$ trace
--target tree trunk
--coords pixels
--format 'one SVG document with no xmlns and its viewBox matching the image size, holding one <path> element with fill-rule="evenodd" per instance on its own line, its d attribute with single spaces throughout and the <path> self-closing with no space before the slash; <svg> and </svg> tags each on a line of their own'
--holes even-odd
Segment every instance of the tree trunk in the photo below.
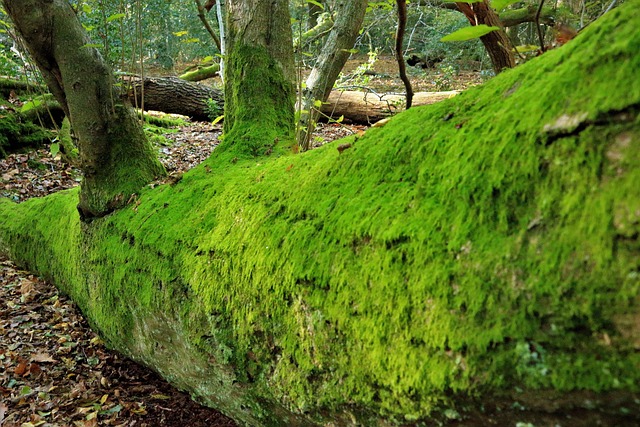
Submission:
<svg viewBox="0 0 640 427">
<path fill-rule="evenodd" d="M 483 24 L 490 26 L 500 27 L 500 30 L 490 32 L 480 38 L 492 62 L 493 69 L 496 74 L 500 73 L 503 69 L 515 67 L 515 57 L 511 47 L 511 43 L 507 36 L 497 15 L 489 5 L 487 0 L 474 3 L 465 3 L 457 2 L 458 8 L 467 18 L 472 26 Z"/>
<path fill-rule="evenodd" d="M 350 55 L 350 51 L 353 47 L 363 22 L 368 0 L 355 0 L 349 1 L 343 0 L 338 2 L 335 14 L 335 22 L 333 27 L 311 73 L 307 79 L 303 97 L 299 127 L 298 142 L 302 150 L 308 149 L 313 130 L 320 114 L 320 110 L 317 106 L 318 102 L 324 102 L 328 97 L 339 74 Z"/>
<path fill-rule="evenodd" d="M 217 75 L 219 75 L 221 69 L 220 64 L 214 64 L 207 66 L 203 67 L 199 67 L 195 70 L 186 72 L 179 76 L 180 79 L 188 81 L 195 82 L 204 80 L 215 77 Z"/>
<path fill-rule="evenodd" d="M 81 166 L 84 176 L 81 187 L 78 210 L 82 218 L 88 220 L 105 215 L 126 204 L 132 194 L 164 172 L 144 134 L 132 108 L 120 102 L 111 72 L 97 50 L 87 46 L 90 41 L 67 0 L 3 0 L 4 5 L 51 91 L 61 105 L 70 121 L 78 138 Z"/>
<path fill-rule="evenodd" d="M 307 29 L 308 31 L 316 27 L 318 23 L 318 18 L 323 11 L 324 8 L 321 6 L 322 0 L 315 2 L 308 2 L 307 5 L 308 10 L 307 21 Z"/>
<path fill-rule="evenodd" d="M 268 2 L 257 0 L 232 0 L 227 3 L 227 59 L 225 69 L 225 119 L 224 123 L 225 139 L 216 151 L 223 152 L 232 146 L 239 155 L 255 156 L 270 153 L 279 140 L 290 140 L 293 136 L 294 104 L 294 69 L 292 33 L 287 0 L 275 0 Z"/>
<path fill-rule="evenodd" d="M 196 7 L 198 11 L 198 16 L 205 28 L 208 32 L 212 38 L 217 47 L 219 52 L 222 52 L 221 44 L 220 40 L 217 35 L 216 35 L 207 18 L 205 11 L 208 12 L 213 5 L 211 5 L 207 10 L 202 4 L 200 0 L 194 0 L 196 4 Z"/>
</svg>

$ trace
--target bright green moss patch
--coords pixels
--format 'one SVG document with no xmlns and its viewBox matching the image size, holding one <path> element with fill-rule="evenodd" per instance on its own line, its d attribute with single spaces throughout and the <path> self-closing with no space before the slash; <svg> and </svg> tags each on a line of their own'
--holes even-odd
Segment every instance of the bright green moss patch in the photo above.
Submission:
<svg viewBox="0 0 640 427">
<path fill-rule="evenodd" d="M 638 331 L 627 326 L 640 316 L 638 297 L 640 289 L 640 83 L 635 75 L 640 67 L 640 35 L 632 15 L 635 2 L 629 2 L 593 25 L 570 44 L 444 103 L 404 112 L 381 129 L 371 129 L 340 155 L 334 143 L 302 155 L 241 159 L 232 163 L 227 155 L 215 155 L 175 185 L 143 190 L 137 199 L 122 210 L 81 229 L 74 212 L 77 194 L 72 192 L 18 205 L 0 202 L 0 246 L 33 269 L 50 276 L 77 301 L 103 336 L 115 347 L 151 365 L 202 400 L 251 425 L 294 425 L 331 420 L 342 426 L 353 416 L 370 426 L 370 418 L 416 420 L 462 397 L 508 393 L 516 389 L 568 392 L 575 390 L 639 392 L 640 360 Z"/>
</svg>

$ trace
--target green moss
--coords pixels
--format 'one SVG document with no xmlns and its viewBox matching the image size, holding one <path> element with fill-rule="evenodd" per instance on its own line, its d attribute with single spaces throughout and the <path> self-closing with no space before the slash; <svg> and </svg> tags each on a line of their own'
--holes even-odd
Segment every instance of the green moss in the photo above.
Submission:
<svg viewBox="0 0 640 427">
<path fill-rule="evenodd" d="M 38 147 L 54 138 L 51 132 L 32 123 L 27 121 L 23 122 L 20 118 L 13 114 L 6 113 L 0 115 L 0 158 L 4 158 L 8 152 L 29 148 Z"/>
<path fill-rule="evenodd" d="M 515 389 L 546 390 L 640 391 L 639 337 L 623 327 L 623 319 L 638 319 L 640 282 L 640 118 L 640 83 L 635 75 L 640 66 L 640 36 L 633 13 L 637 0 L 615 9 L 571 43 L 441 104 L 408 110 L 380 129 L 371 129 L 340 155 L 333 143 L 302 155 L 229 161 L 228 154 L 214 155 L 175 185 L 146 189 L 128 207 L 81 229 L 74 212 L 77 194 L 69 192 L 16 205 L 0 201 L 0 247 L 30 268 L 48 275 L 75 299 L 110 345 L 154 367 L 203 401 L 250 425 L 298 425 L 331 420 L 341 426 L 354 418 L 369 426 L 376 417 L 399 421 L 422 419 L 438 407 L 468 396 L 507 393 Z M 232 129 L 225 142 L 231 152 L 235 139 L 247 136 Z M 259 129 L 256 133 L 270 141 L 272 130 Z"/>
<path fill-rule="evenodd" d="M 227 76 L 227 87 L 225 93 L 225 118 L 224 122 L 225 138 L 216 151 L 221 152 L 229 151 L 240 157 L 254 157 L 272 153 L 275 149 L 279 151 L 293 139 L 294 95 L 292 83 L 285 78 L 282 69 L 264 47 L 238 46 L 230 53 L 228 70 L 234 70 L 236 74 Z M 261 123 L 260 127 L 255 125 Z"/>
</svg>

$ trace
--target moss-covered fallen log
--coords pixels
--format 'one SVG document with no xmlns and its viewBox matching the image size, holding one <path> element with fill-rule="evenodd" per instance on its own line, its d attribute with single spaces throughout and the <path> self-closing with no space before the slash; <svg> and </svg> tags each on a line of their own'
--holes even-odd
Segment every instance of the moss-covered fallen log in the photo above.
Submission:
<svg viewBox="0 0 640 427">
<path fill-rule="evenodd" d="M 302 154 L 243 160 L 221 150 L 176 183 L 143 190 L 125 209 L 89 224 L 79 223 L 76 190 L 17 205 L 0 200 L 0 250 L 25 266 L 46 276 L 74 298 L 94 327 L 111 346 L 154 369 L 199 400 L 248 425 L 385 425 L 442 416 L 465 417 L 469 402 L 500 396 L 517 405 L 558 410 L 575 406 L 594 416 L 613 413 L 629 425 L 637 420 L 640 385 L 640 125 L 640 37 L 637 14 L 638 1 L 628 1 L 583 31 L 574 41 L 445 102 L 404 112 L 362 136 Z"/>
</svg>

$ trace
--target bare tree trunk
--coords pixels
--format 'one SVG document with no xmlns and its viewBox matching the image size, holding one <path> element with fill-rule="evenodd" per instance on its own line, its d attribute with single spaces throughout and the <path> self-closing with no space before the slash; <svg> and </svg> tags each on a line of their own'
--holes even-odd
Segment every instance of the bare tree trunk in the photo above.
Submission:
<svg viewBox="0 0 640 427">
<path fill-rule="evenodd" d="M 343 0 L 338 2 L 334 27 L 331 31 L 318 59 L 306 82 L 306 87 L 301 107 L 302 113 L 299 126 L 298 142 L 302 150 L 308 149 L 311 136 L 320 113 L 318 106 L 318 101 L 323 102 L 327 99 L 340 72 L 350 55 L 350 51 L 353 47 L 363 22 L 368 0 L 355 0 L 349 1 Z"/>
<path fill-rule="evenodd" d="M 487 0 L 481 2 L 473 3 L 464 3 L 460 2 L 456 3 L 459 9 L 467 18 L 472 26 L 482 24 L 500 27 L 500 30 L 490 32 L 480 38 L 487 51 L 492 62 L 493 68 L 496 74 L 500 73 L 503 69 L 515 67 L 515 59 L 514 54 L 511 48 L 511 43 L 504 30 L 498 16 L 489 5 Z"/>
<path fill-rule="evenodd" d="M 97 50 L 87 46 L 90 41 L 67 0 L 3 0 L 5 9 L 11 18 L 51 91 L 62 107 L 70 121 L 78 138 L 81 168 L 84 174 L 80 194 L 78 210 L 82 218 L 86 220 L 102 216 L 126 204 L 132 194 L 164 172 L 145 136 L 134 112 L 129 106 L 121 103 L 111 72 Z"/>
</svg>

